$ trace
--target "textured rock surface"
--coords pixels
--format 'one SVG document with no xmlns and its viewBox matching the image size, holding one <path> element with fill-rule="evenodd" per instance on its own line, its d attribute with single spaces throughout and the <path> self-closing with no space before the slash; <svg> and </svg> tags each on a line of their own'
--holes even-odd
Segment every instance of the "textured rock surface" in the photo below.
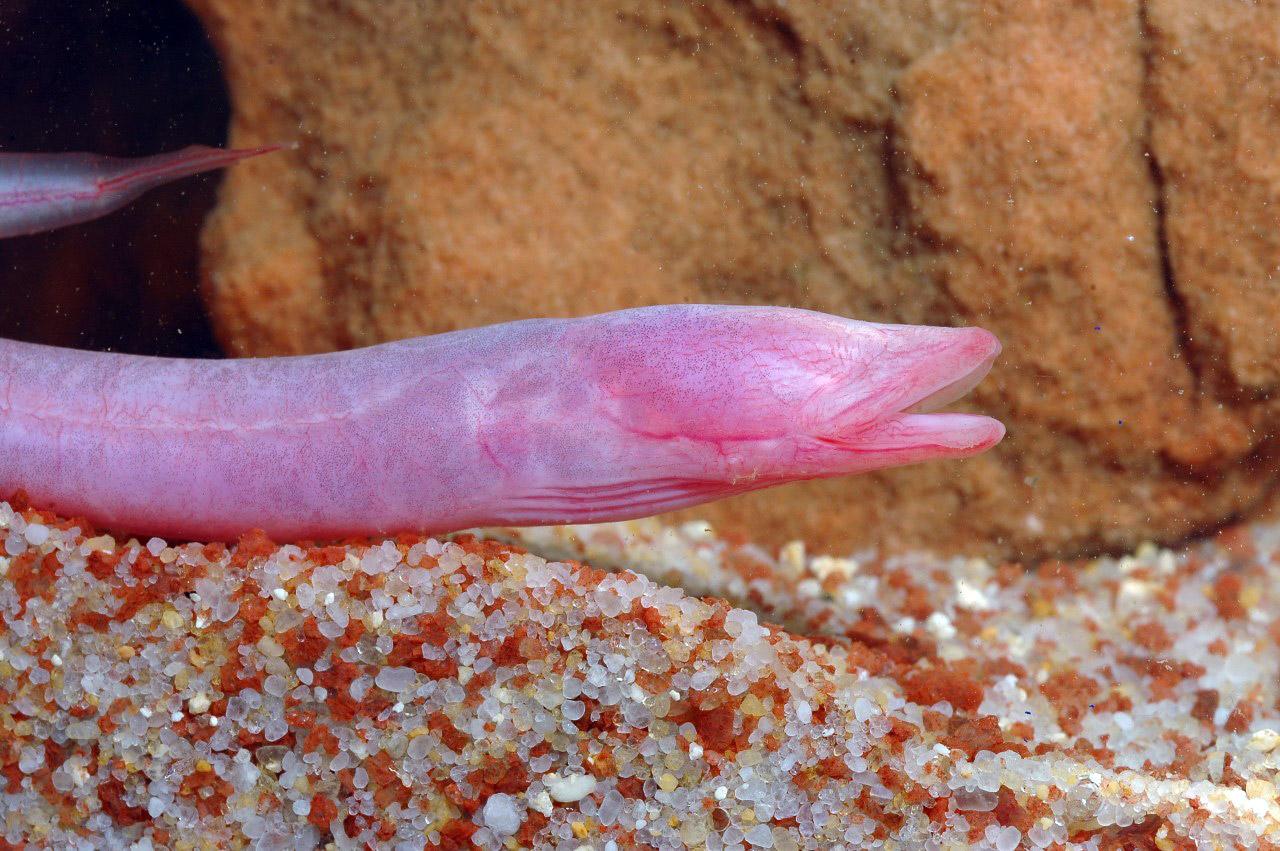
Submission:
<svg viewBox="0 0 1280 851">
<path fill-rule="evenodd" d="M 1227 398 L 1256 399 L 1272 396 L 1280 385 L 1280 230 L 1280 165 L 1273 143 L 1280 131 L 1280 41 L 1273 37 L 1280 22 L 1280 8 L 1274 3 L 1244 5 L 1228 2 L 1188 3 L 1153 0 L 1150 11 L 1152 43 L 1153 148 L 1163 181 L 1172 276 L 1185 307 L 1189 353 L 1203 383 Z"/>
<path fill-rule="evenodd" d="M 5 847 L 309 848 L 313 847 L 650 848 L 803 848 L 1280 848 L 1280 731 L 1275 531 L 1235 530 L 1218 545 L 1182 555 L 1149 547 L 1135 557 L 1025 569 L 964 558 L 810 559 L 793 547 L 779 561 L 699 532 L 646 523 L 526 533 L 540 551 L 564 550 L 644 571 L 607 574 L 573 562 L 549 561 L 493 542 L 402 539 L 327 546 L 280 546 L 251 535 L 232 547 L 88 537 L 71 523 L 0 503 L 0 839 Z M 658 584 L 652 578 L 739 600 L 748 610 Z"/>
<path fill-rule="evenodd" d="M 435 4 L 412 0 L 256 4 L 235 0 L 190 0 L 222 52 L 235 105 L 234 141 L 299 140 L 293 156 L 238 168 L 206 237 L 207 294 L 222 341 L 236 355 L 332 349 L 532 315 L 588 313 L 638 304 L 684 300 L 791 304 L 868 319 L 986 325 L 1006 342 L 1006 355 L 973 404 L 1007 421 L 1010 437 L 982 459 L 748 496 L 697 513 L 775 543 L 794 536 L 846 551 L 857 544 L 909 541 L 1033 556 L 1176 539 L 1250 510 L 1270 486 L 1270 395 L 1276 381 L 1277 181 L 1269 140 L 1275 138 L 1278 10 L 1272 5 L 1115 0 L 1088 3 L 772 2 Z"/>
</svg>

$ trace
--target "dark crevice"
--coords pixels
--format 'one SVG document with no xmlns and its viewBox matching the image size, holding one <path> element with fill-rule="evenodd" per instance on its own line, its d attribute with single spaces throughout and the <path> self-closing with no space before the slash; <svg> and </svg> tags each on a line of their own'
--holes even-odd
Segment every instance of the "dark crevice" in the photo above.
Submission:
<svg viewBox="0 0 1280 851">
<path fill-rule="evenodd" d="M 888 238 L 889 256 L 899 259 L 955 253 L 957 248 L 916 214 L 907 183 L 908 176 L 927 183 L 927 176 L 914 168 L 912 158 L 900 149 L 897 126 L 892 119 L 881 128 L 882 138 L 881 161 L 884 175 L 887 225 L 890 232 Z"/>
<path fill-rule="evenodd" d="M 1144 146 L 1144 155 L 1147 161 L 1154 192 L 1153 209 L 1161 279 L 1173 318 L 1178 352 L 1192 378 L 1193 390 L 1198 396 L 1202 389 L 1202 380 L 1199 362 L 1194 353 L 1194 343 L 1190 326 L 1190 316 L 1186 300 L 1178 288 L 1173 269 L 1167 232 L 1166 192 L 1163 173 L 1150 143 L 1149 131 Z M 1150 116 L 1146 120 L 1149 127 Z"/>
<path fill-rule="evenodd" d="M 803 59 L 806 49 L 805 42 L 787 17 L 784 9 L 776 7 L 765 8 L 760 4 L 751 0 L 736 0 L 735 4 L 742 8 L 746 18 L 761 34 L 760 43 L 776 48 L 775 52 L 791 56 L 797 62 Z"/>
<path fill-rule="evenodd" d="M 895 126 L 890 122 L 883 129 L 881 157 L 885 183 L 889 251 L 891 256 L 902 257 L 911 253 L 908 238 L 912 223 L 909 193 L 897 166 L 902 156 L 897 150 Z"/>
<path fill-rule="evenodd" d="M 1188 305 L 1177 284 L 1172 262 L 1167 227 L 1167 196 L 1166 181 L 1154 145 L 1153 89 L 1154 83 L 1154 48 L 1147 0 L 1139 3 L 1139 28 L 1143 59 L 1143 79 L 1142 83 L 1143 117 L 1142 145 L 1152 184 L 1154 224 L 1161 278 L 1166 297 L 1173 317 L 1178 355 L 1183 361 L 1191 377 L 1193 391 L 1198 398 L 1202 391 L 1202 379 L 1200 365 L 1195 353 Z"/>
</svg>

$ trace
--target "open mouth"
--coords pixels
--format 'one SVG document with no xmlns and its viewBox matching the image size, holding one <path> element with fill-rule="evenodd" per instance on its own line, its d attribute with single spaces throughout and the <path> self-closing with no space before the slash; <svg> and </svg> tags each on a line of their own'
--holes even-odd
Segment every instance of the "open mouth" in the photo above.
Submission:
<svg viewBox="0 0 1280 851">
<path fill-rule="evenodd" d="M 903 376 L 901 380 L 915 384 L 916 400 L 852 431 L 837 436 L 834 441 L 897 463 L 946 457 L 962 457 L 982 451 L 999 442 L 1006 432 L 1001 422 L 985 416 L 940 410 L 967 394 L 989 373 L 1000 350 L 999 342 L 989 334 L 963 329 L 969 338 L 966 343 L 944 352 L 924 355 L 915 369 Z"/>
<path fill-rule="evenodd" d="M 907 415 L 932 413 L 961 398 L 974 388 L 991 370 L 998 352 L 994 352 L 965 374 L 955 379 L 904 409 L 901 413 Z"/>
</svg>

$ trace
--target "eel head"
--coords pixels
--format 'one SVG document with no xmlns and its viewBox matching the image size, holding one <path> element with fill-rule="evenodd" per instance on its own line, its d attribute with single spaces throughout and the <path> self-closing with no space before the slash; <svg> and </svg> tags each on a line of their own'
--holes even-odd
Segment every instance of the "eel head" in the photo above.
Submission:
<svg viewBox="0 0 1280 851">
<path fill-rule="evenodd" d="M 524 509 L 582 522 L 643 516 L 791 481 L 848 475 L 924 461 L 972 456 L 995 445 L 1005 434 L 1001 423 L 988 417 L 937 411 L 970 391 L 988 372 L 1001 348 L 994 335 L 981 329 L 872 324 L 794 308 L 677 305 L 616 312 L 573 327 L 565 339 L 573 385 L 591 388 L 576 408 L 587 416 L 566 417 L 558 429 L 575 448 L 538 454 L 572 460 L 544 469 L 540 485 L 517 498 Z"/>
</svg>

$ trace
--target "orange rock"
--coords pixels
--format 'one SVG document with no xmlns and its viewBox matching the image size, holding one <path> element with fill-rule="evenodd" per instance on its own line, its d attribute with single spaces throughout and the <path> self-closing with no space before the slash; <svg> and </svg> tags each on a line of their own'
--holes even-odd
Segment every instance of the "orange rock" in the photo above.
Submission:
<svg viewBox="0 0 1280 851">
<path fill-rule="evenodd" d="M 1277 51 L 1265 38 L 1280 12 L 1225 3 L 1156 2 L 832 3 L 813 1 L 660 5 L 629 0 L 584 4 L 425 5 L 414 0 L 347 0 L 331 3 L 190 0 L 221 52 L 234 102 L 233 143 L 298 140 L 298 151 L 238 167 L 204 238 L 207 297 L 222 343 L 238 356 L 320 351 L 537 315 L 583 314 L 656 302 L 715 301 L 797 305 L 871 320 L 985 325 L 1005 340 L 1005 355 L 972 404 L 1007 421 L 1011 436 L 985 458 L 749 495 L 686 513 L 770 543 L 800 536 L 822 550 L 908 542 L 1015 557 L 1078 553 L 1186 537 L 1252 508 L 1271 480 L 1255 472 L 1280 363 L 1274 287 L 1263 286 L 1280 261 L 1271 137 Z"/>
</svg>

